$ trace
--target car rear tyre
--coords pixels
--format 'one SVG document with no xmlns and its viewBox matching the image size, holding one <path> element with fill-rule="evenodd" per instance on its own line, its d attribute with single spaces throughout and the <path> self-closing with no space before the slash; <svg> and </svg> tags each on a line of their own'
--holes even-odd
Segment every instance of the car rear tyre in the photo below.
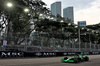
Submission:
<svg viewBox="0 0 100 66">
<path fill-rule="evenodd" d="M 89 61 L 89 57 L 85 57 L 84 59 L 85 61 Z"/>
<path fill-rule="evenodd" d="M 80 61 L 76 58 L 74 58 L 74 62 L 77 63 Z"/>
</svg>

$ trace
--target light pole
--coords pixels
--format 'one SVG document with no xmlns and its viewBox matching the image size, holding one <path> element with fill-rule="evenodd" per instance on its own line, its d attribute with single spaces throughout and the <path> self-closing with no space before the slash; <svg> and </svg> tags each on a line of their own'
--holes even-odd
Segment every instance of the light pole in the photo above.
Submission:
<svg viewBox="0 0 100 66">
<path fill-rule="evenodd" d="M 90 48 L 90 52 L 91 50 L 91 42 L 90 38 L 90 34 L 89 32 L 89 36 Z"/>
<path fill-rule="evenodd" d="M 81 51 L 81 42 L 80 37 L 81 39 L 80 32 L 81 26 L 78 25 L 78 32 L 79 44 L 79 51 Z M 84 29 L 83 27 L 82 29 Z"/>
<path fill-rule="evenodd" d="M 90 34 L 91 36 L 90 32 L 88 33 L 89 35 L 89 39 L 88 37 L 90 46 L 90 52 L 91 50 L 91 39 Z M 91 31 L 88 29 L 87 29 L 87 31 Z"/>
<path fill-rule="evenodd" d="M 80 26 L 78 26 L 78 30 L 79 40 L 79 52 L 80 50 Z"/>
</svg>

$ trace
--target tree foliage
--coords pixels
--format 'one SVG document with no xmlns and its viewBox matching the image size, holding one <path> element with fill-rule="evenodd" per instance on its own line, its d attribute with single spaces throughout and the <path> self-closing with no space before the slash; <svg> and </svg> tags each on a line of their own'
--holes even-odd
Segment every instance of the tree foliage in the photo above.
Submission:
<svg viewBox="0 0 100 66">
<path fill-rule="evenodd" d="M 30 34 L 34 29 L 29 29 L 30 23 L 32 21 L 30 21 L 33 17 L 33 13 L 37 14 L 35 16 L 39 14 L 41 11 L 41 9 L 44 9 L 46 13 L 45 7 L 42 6 L 46 4 L 40 0 L 33 0 L 35 1 L 31 0 L 7 0 L 3 1 L 5 0 L 0 0 L 0 4 L 1 2 L 0 6 L 1 8 L 0 9 L 0 13 L 5 15 L 6 17 L 6 19 L 8 23 L 7 28 L 8 26 L 7 30 L 8 28 L 8 34 L 10 30 L 14 30 L 13 31 L 12 33 L 15 38 L 14 39 L 15 44 L 20 44 L 24 39 L 25 41 L 25 37 L 26 35 L 29 36 Z M 32 15 L 28 16 L 28 13 L 24 13 L 24 8 L 26 8 L 26 7 L 30 9 L 30 12 L 28 12 Z M 8 1 L 9 2 L 13 4 L 13 7 L 8 8 L 7 5 Z M 10 22 L 12 22 L 13 26 L 12 25 L 12 29 L 10 29 L 9 25 L 10 27 Z M 19 42 L 20 38 L 21 39 L 24 38 L 23 40 Z M 8 42 L 9 44 L 10 39 Z M 9 35 L 8 36 L 9 38 Z"/>
<path fill-rule="evenodd" d="M 35 30 L 37 32 L 43 32 L 41 33 L 45 32 L 47 34 L 42 34 L 42 36 L 49 37 L 49 38 L 53 37 L 58 39 L 62 39 L 64 40 L 69 38 L 73 39 L 78 38 L 78 28 L 74 28 L 76 27 L 72 24 L 70 25 L 67 24 L 71 22 L 71 20 L 69 19 L 66 20 L 59 15 L 57 15 L 57 17 L 54 16 L 50 14 L 50 10 L 47 8 L 43 6 L 46 5 L 43 1 L 39 0 L 0 0 L 0 15 L 5 14 L 6 18 L 9 21 L 7 22 L 12 22 L 13 26 L 12 25 L 13 31 L 12 33 L 14 34 L 13 36 L 16 38 L 17 37 L 14 42 L 16 43 L 14 44 L 19 44 L 26 39 L 25 38 L 26 35 L 29 36 L 32 31 Z M 55 21 L 48 19 L 45 17 L 45 19 L 39 19 L 39 14 L 41 14 L 42 12 L 42 14 L 47 16 L 48 14 L 51 17 L 57 18 L 57 21 Z M 100 39 L 100 37 L 99 39 L 100 35 L 99 33 L 99 35 L 93 34 L 91 34 L 91 40 L 92 42 L 96 41 L 97 38 L 98 40 L 98 44 Z M 95 24 L 97 25 L 90 25 L 86 27 L 94 30 L 100 30 L 100 24 Z M 88 34 L 85 36 L 81 36 L 81 40 L 84 42 L 90 42 L 88 41 L 87 41 L 89 37 L 88 37 L 89 35 Z M 32 29 L 29 28 L 30 26 L 31 19 L 33 19 L 33 20 L 35 27 Z M 6 5 L 7 2 L 11 2 L 13 3 L 13 7 L 9 8 Z M 23 9 L 26 8 L 26 7 L 30 9 L 30 12 L 28 13 L 24 13 Z M 82 33 L 84 33 L 87 31 L 85 29 L 80 31 L 82 31 Z M 24 38 L 23 40 L 19 42 L 18 40 L 22 39 L 23 37 Z M 60 22 L 62 20 L 65 22 Z M 20 35 L 17 35 L 15 34 L 19 34 Z M 2 26 L 2 25 L 0 26 L 1 28 Z M 70 33 L 70 35 L 67 34 Z M 29 14 L 31 15 L 28 15 Z M 9 24 L 8 25 L 9 27 Z"/>
</svg>

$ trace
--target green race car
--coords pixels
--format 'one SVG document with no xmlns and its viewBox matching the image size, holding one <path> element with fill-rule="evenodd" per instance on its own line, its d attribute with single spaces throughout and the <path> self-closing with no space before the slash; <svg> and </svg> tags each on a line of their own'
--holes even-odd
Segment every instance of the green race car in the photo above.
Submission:
<svg viewBox="0 0 100 66">
<path fill-rule="evenodd" d="M 77 55 L 69 58 L 67 57 L 61 58 L 61 61 L 64 62 L 75 62 L 76 63 L 84 61 L 89 61 L 89 57 L 87 55 L 83 55 L 79 54 Z"/>
</svg>

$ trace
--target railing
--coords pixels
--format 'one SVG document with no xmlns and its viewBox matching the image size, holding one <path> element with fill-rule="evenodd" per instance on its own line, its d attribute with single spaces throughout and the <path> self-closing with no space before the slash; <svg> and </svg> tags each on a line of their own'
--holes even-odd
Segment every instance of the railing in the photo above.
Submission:
<svg viewBox="0 0 100 66">
<path fill-rule="evenodd" d="M 81 47 L 79 48 L 79 45 L 78 44 L 73 44 L 71 45 L 70 43 L 69 45 L 66 45 L 62 47 L 59 47 L 55 45 L 55 47 L 46 47 L 46 46 L 43 46 L 41 47 L 41 46 L 33 46 L 33 45 L 7 45 L 7 46 L 2 46 L 0 47 L 0 51 L 28 51 L 28 52 L 96 52 L 96 51 L 100 52 L 100 45 L 99 44 L 90 44 L 88 43 L 87 44 L 86 43 L 85 44 L 83 43 L 83 44 L 81 44 Z M 79 49 L 80 49 L 80 50 Z"/>
</svg>

